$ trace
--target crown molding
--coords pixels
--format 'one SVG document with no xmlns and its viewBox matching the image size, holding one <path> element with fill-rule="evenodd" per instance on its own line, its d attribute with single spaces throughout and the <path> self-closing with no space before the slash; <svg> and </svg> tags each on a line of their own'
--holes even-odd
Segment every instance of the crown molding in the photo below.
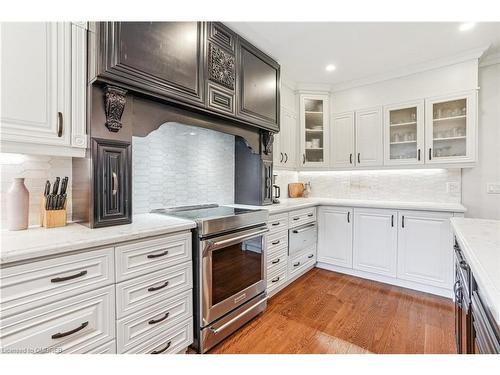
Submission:
<svg viewBox="0 0 500 375">
<path fill-rule="evenodd" d="M 297 83 L 296 86 L 296 91 L 299 92 L 319 92 L 330 93 L 332 88 L 333 87 L 329 84 L 308 83 Z"/>
<path fill-rule="evenodd" d="M 367 85 L 411 75 L 422 72 L 440 68 L 471 60 L 478 60 L 490 46 L 488 45 L 454 55 L 404 67 L 390 72 L 359 79 L 331 85 L 330 91 L 336 92 Z"/>
<path fill-rule="evenodd" d="M 496 64 L 500 64 L 500 52 L 495 52 L 497 53 L 492 53 L 483 55 L 480 60 L 479 63 L 479 67 L 484 67 Z"/>
</svg>

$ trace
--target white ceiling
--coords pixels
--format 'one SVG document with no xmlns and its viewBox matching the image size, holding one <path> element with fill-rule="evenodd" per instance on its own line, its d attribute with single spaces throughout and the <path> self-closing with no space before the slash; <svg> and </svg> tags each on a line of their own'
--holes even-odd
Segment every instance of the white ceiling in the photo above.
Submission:
<svg viewBox="0 0 500 375">
<path fill-rule="evenodd" d="M 411 66 L 455 56 L 474 49 L 491 46 L 489 52 L 500 52 L 500 23 L 477 23 L 473 29 L 468 31 L 459 31 L 459 23 L 445 22 L 434 23 L 424 22 L 391 23 L 384 22 L 224 22 L 230 27 L 261 49 L 279 61 L 287 78 L 296 83 L 340 85 L 349 82 L 391 73 Z M 332 72 L 325 72 L 326 64 L 334 64 L 337 68 Z"/>
</svg>

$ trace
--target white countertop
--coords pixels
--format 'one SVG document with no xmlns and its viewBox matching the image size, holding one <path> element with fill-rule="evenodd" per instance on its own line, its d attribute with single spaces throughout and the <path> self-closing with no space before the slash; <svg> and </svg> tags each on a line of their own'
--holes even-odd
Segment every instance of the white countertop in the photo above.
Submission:
<svg viewBox="0 0 500 375">
<path fill-rule="evenodd" d="M 324 198 L 292 198 L 288 199 L 282 199 L 279 204 L 263 206 L 234 205 L 240 207 L 268 209 L 270 214 L 290 211 L 292 210 L 322 205 L 355 207 L 378 208 L 409 210 L 440 211 L 462 213 L 466 211 L 465 207 L 458 203 L 421 202 L 384 201 L 372 200 L 344 199 Z"/>
<path fill-rule="evenodd" d="M 487 304 L 497 323 L 500 327 L 500 221 L 466 218 L 452 218 L 451 223 L 459 245 L 471 269 L 478 286 L 479 292 L 483 300 Z"/>
<path fill-rule="evenodd" d="M 15 262 L 89 248 L 101 246 L 112 245 L 116 243 L 191 229 L 196 226 L 195 222 L 156 214 L 142 214 L 133 216 L 133 223 L 124 225 L 94 229 L 78 224 L 72 223 L 63 227 L 47 229 L 41 227 L 31 228 L 21 231 L 13 231 L 1 230 L 0 264 Z"/>
</svg>

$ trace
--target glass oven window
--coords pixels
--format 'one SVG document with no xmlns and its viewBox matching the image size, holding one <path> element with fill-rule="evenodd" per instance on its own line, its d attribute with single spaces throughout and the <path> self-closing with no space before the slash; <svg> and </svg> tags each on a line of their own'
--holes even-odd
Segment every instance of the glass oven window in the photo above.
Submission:
<svg viewBox="0 0 500 375">
<path fill-rule="evenodd" d="M 262 280 L 262 235 L 255 238 L 230 246 L 219 249 L 212 252 L 212 306 L 242 291 L 248 287 Z"/>
</svg>

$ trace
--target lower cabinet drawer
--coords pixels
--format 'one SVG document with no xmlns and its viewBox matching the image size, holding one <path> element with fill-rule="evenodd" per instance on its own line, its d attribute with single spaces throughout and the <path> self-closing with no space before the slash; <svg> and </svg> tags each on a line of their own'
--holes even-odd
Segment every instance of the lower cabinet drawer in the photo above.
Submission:
<svg viewBox="0 0 500 375">
<path fill-rule="evenodd" d="M 312 222 L 316 222 L 316 207 L 311 207 L 313 208 L 308 208 L 300 210 L 293 211 L 289 213 L 289 221 L 288 225 L 290 229 Z"/>
<path fill-rule="evenodd" d="M 114 286 L 109 286 L 39 307 L 1 320 L 0 327 L 0 341 L 4 350 L 13 352 L 26 353 L 84 353 L 98 347 L 115 338 L 115 331 Z"/>
<path fill-rule="evenodd" d="M 283 248 L 271 254 L 268 254 L 267 259 L 267 270 L 268 274 L 273 272 L 275 270 L 282 267 L 284 264 L 286 268 L 288 254 L 287 256 L 288 250 L 286 247 Z"/>
<path fill-rule="evenodd" d="M 288 247 L 288 231 L 283 231 L 281 232 L 274 233 L 272 234 L 268 234 L 267 239 L 267 250 L 268 254 L 272 253 L 283 247 Z"/>
<path fill-rule="evenodd" d="M 286 283 L 287 279 L 287 268 L 286 264 L 284 264 L 279 267 L 281 268 L 276 269 L 272 272 L 268 272 L 267 279 L 267 292 L 270 293 L 285 283 Z"/>
<path fill-rule="evenodd" d="M 282 213 L 284 214 L 280 214 L 270 215 L 268 221 L 269 235 L 271 235 L 278 232 L 288 230 L 288 213 Z"/>
<path fill-rule="evenodd" d="M 87 351 L 86 354 L 116 354 L 116 342 L 117 341 L 113 340 L 111 341 L 91 350 Z"/>
<path fill-rule="evenodd" d="M 2 318 L 38 307 L 53 302 L 105 286 L 114 284 L 114 253 L 113 248 L 107 248 L 50 259 L 4 268 L 0 275 L 0 290 Z"/>
<path fill-rule="evenodd" d="M 117 318 L 119 319 L 127 315 L 138 311 L 142 311 L 151 305 L 160 303 L 166 299 L 179 293 L 192 289 L 193 284 L 192 277 L 192 262 L 187 262 L 167 269 L 156 271 L 144 276 L 139 277 L 116 284 L 117 314 Z"/>
<path fill-rule="evenodd" d="M 145 341 L 153 337 L 157 337 L 164 330 L 174 326 L 185 319 L 192 317 L 193 313 L 192 300 L 192 290 L 188 290 L 165 301 L 154 305 L 137 313 L 128 316 L 117 321 L 117 351 L 120 353 L 125 352 Z"/>
<path fill-rule="evenodd" d="M 193 319 L 191 317 L 177 324 L 169 329 L 165 329 L 154 336 L 127 351 L 126 353 L 149 354 L 171 354 L 178 353 L 193 343 Z"/>
<path fill-rule="evenodd" d="M 139 276 L 146 275 L 154 271 L 161 270 L 174 265 L 184 263 L 191 260 L 192 255 L 191 240 L 191 232 L 178 233 L 180 234 L 169 235 L 153 239 L 139 241 L 118 246 L 115 249 L 116 281 L 118 282 L 130 279 Z"/>
<path fill-rule="evenodd" d="M 301 273 L 305 269 L 315 264 L 316 260 L 316 247 L 313 247 L 300 252 L 292 258 L 289 259 L 288 271 L 289 279 Z"/>
</svg>

